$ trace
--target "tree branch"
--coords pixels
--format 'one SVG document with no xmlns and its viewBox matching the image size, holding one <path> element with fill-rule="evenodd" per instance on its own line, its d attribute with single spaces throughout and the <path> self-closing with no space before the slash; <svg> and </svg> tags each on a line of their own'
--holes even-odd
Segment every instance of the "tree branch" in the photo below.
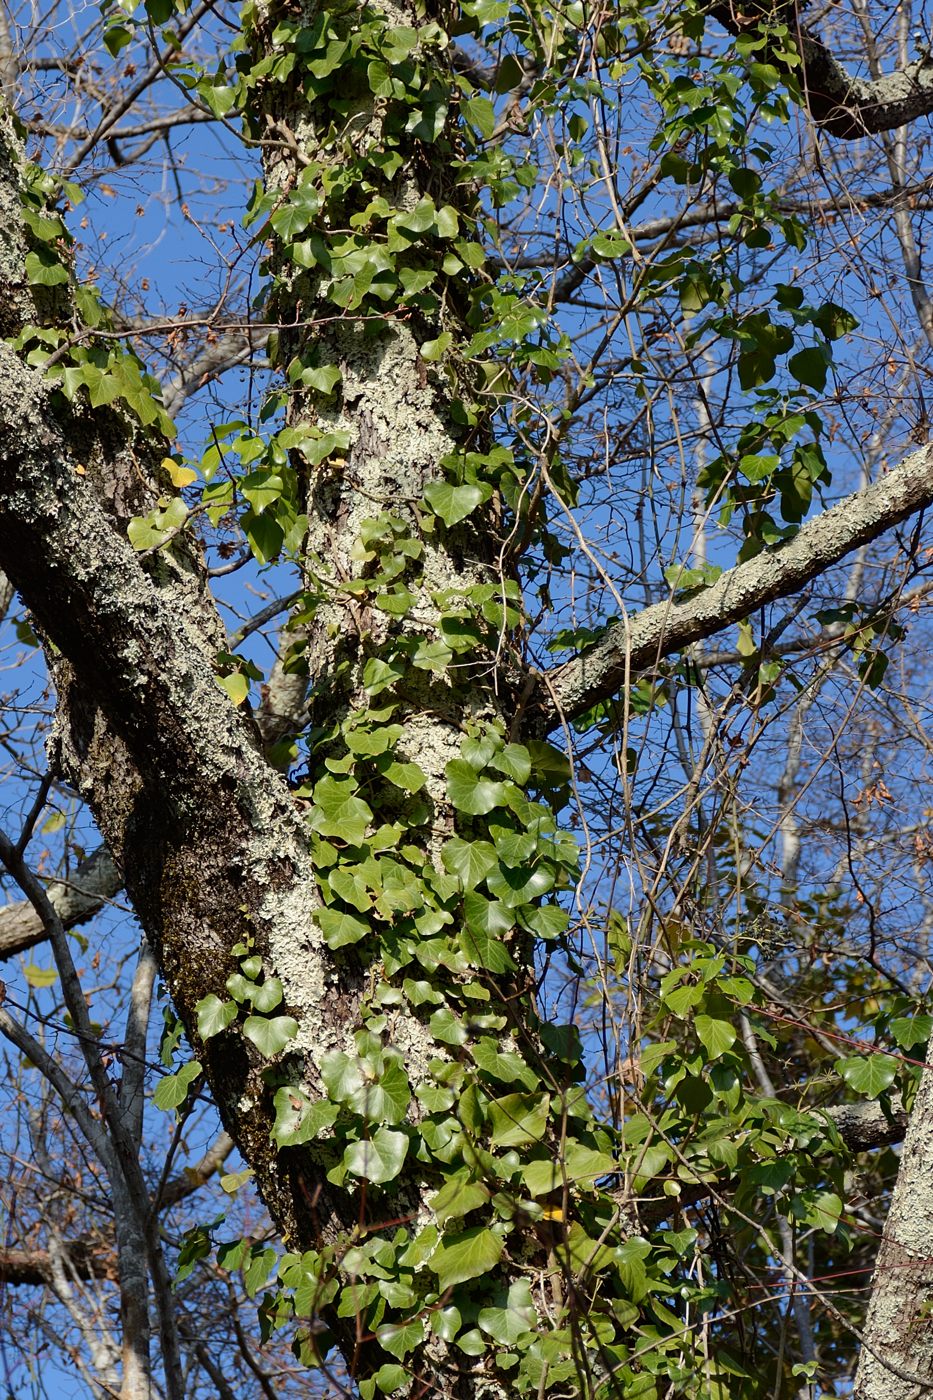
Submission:
<svg viewBox="0 0 933 1400">
<path fill-rule="evenodd" d="M 54 1279 L 54 1264 L 51 1256 L 46 1250 L 34 1249 L 26 1250 L 3 1247 L 0 1251 L 0 1282 L 7 1284 L 32 1285 L 47 1287 Z M 64 1248 L 70 1266 L 78 1278 L 85 1280 L 96 1279 L 116 1280 L 117 1272 L 116 1261 L 112 1254 L 101 1254 L 85 1241 L 79 1240 L 65 1243 Z"/>
<path fill-rule="evenodd" d="M 46 892 L 49 902 L 66 930 L 92 918 L 106 902 L 117 894 L 123 883 L 106 846 L 100 846 L 78 866 L 73 879 L 68 881 L 58 880 L 49 885 Z M 17 901 L 0 908 L 0 962 L 46 940 L 47 933 L 40 916 L 29 901 Z"/>
<path fill-rule="evenodd" d="M 727 571 L 711 586 L 682 599 L 673 598 L 647 607 L 608 629 L 602 639 L 582 655 L 546 673 L 540 680 L 535 702 L 544 732 L 584 713 L 594 705 L 614 697 L 641 672 L 667 656 L 720 631 L 767 604 L 794 593 L 858 547 L 873 540 L 892 527 L 933 504 L 933 445 L 924 445 L 874 484 L 852 495 L 804 525 L 793 539 Z"/>
<path fill-rule="evenodd" d="M 827 45 L 816 35 L 800 26 L 796 7 L 782 6 L 777 14 L 755 4 L 750 4 L 747 11 L 733 3 L 715 5 L 711 13 L 731 35 L 758 32 L 761 20 L 779 18 L 789 24 L 802 60 L 801 84 L 809 116 L 820 129 L 839 139 L 850 140 L 895 129 L 933 111 L 933 57 L 926 53 L 904 68 L 874 80 L 852 76 L 836 59 Z M 773 51 L 778 46 L 770 43 L 766 53 L 785 73 L 789 71 L 780 54 Z"/>
</svg>

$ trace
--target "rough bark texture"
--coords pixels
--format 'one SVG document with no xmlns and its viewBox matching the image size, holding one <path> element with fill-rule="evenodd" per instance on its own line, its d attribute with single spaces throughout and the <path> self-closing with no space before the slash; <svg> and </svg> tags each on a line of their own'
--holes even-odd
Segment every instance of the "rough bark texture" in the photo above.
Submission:
<svg viewBox="0 0 933 1400">
<path fill-rule="evenodd" d="M 854 1400 L 916 1400 L 933 1391 L 933 1174 L 933 1071 L 926 1069 L 923 1074 L 904 1143 L 898 1177 L 877 1258 L 870 1305 L 854 1392 Z"/>
</svg>

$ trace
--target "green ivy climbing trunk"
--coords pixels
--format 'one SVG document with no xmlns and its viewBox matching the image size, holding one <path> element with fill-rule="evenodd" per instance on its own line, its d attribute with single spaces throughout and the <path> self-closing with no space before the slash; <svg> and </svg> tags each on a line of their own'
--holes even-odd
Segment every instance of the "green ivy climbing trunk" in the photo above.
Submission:
<svg viewBox="0 0 933 1400">
<path fill-rule="evenodd" d="M 562 791 L 567 767 L 547 744 L 521 745 L 520 593 L 506 566 L 499 491 L 522 492 L 507 453 L 491 446 L 490 412 L 464 354 L 483 289 L 472 178 L 460 142 L 445 30 L 412 8 L 375 6 L 284 15 L 255 10 L 241 84 L 246 121 L 263 139 L 268 185 L 250 210 L 269 246 L 269 310 L 282 325 L 273 353 L 287 385 L 268 405 L 274 470 L 263 465 L 242 477 L 243 527 L 261 561 L 286 548 L 299 557 L 304 583 L 289 664 L 309 672 L 311 720 L 301 783 L 288 787 L 223 680 L 225 642 L 201 562 L 179 513 L 160 463 L 166 449 L 144 393 L 100 394 L 101 381 L 137 384 L 138 362 L 86 358 L 47 379 L 4 346 L 0 408 L 8 431 L 0 464 L 0 563 L 23 596 L 43 636 L 59 700 L 54 762 L 89 802 L 152 944 L 198 1060 L 159 1088 L 162 1105 L 180 1104 L 201 1068 L 287 1246 L 269 1319 L 322 1317 L 362 1391 L 504 1397 L 519 1387 L 543 1395 L 578 1367 L 561 1276 L 572 1272 L 561 1228 L 566 1180 L 557 1149 L 576 1113 L 588 1187 L 615 1163 L 588 1129 L 573 1035 L 539 1026 L 533 1007 L 532 942 L 566 928 L 567 914 L 541 899 L 574 881 L 576 846 L 528 789 Z M 5 330 L 27 346 L 42 335 L 43 314 L 26 301 Z M 6 187 L 11 223 L 29 198 L 13 143 Z M 255 1251 L 253 1280 L 275 1269 L 274 1251 Z M 299 1344 L 310 1363 L 323 1346 L 318 1325 Z M 534 1339 L 542 1325 L 559 1339 L 547 1354 Z M 593 1237 L 614 1229 L 618 1213 L 607 1207 Z"/>
</svg>

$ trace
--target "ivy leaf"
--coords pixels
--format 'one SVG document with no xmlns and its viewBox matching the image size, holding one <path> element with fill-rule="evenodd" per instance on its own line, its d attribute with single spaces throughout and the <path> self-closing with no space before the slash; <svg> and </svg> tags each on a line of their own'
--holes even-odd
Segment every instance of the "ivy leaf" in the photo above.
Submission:
<svg viewBox="0 0 933 1400">
<path fill-rule="evenodd" d="M 800 351 L 789 359 L 788 368 L 796 380 L 818 391 L 822 391 L 825 387 L 828 372 L 829 352 L 825 346 L 812 346 Z"/>
<path fill-rule="evenodd" d="M 525 1278 L 510 1285 L 505 1308 L 489 1307 L 481 1309 L 477 1320 L 479 1327 L 502 1346 L 513 1346 L 537 1327 L 537 1315 L 532 1298 L 530 1284 Z"/>
<path fill-rule="evenodd" d="M 504 804 L 506 795 L 505 783 L 484 777 L 477 773 L 470 763 L 458 758 L 448 763 L 445 770 L 447 781 L 447 796 L 456 809 L 468 815 L 481 816 Z"/>
<path fill-rule="evenodd" d="M 376 1329 L 376 1337 L 383 1349 L 402 1361 L 413 1349 L 424 1341 L 424 1325 L 420 1317 L 415 1317 L 401 1324 L 386 1324 Z"/>
<path fill-rule="evenodd" d="M 366 881 L 355 866 L 345 866 L 329 871 L 328 882 L 332 891 L 343 900 L 351 905 L 361 913 L 368 913 L 372 906 L 372 896 Z"/>
<path fill-rule="evenodd" d="M 439 1290 L 443 1291 L 455 1284 L 479 1277 L 492 1271 L 501 1259 L 504 1247 L 502 1239 L 490 1229 L 474 1227 L 451 1239 L 443 1239 L 428 1261 L 428 1266 L 438 1277 Z"/>
<path fill-rule="evenodd" d="M 800 1209 L 793 1212 L 808 1225 L 819 1229 L 828 1234 L 833 1234 L 837 1229 L 844 1202 L 837 1194 L 830 1192 L 821 1192 L 812 1196 L 808 1192 L 799 1197 L 794 1198 L 794 1204 Z"/>
<path fill-rule="evenodd" d="M 399 1364 L 391 1363 L 386 1363 L 375 1372 L 373 1380 L 377 1389 L 384 1394 L 392 1394 L 404 1387 L 408 1387 L 411 1380 L 411 1374 L 409 1369 Z M 361 1382 L 361 1394 L 363 1394 L 362 1386 L 368 1382 Z"/>
<path fill-rule="evenodd" d="M 474 1061 L 480 1071 L 504 1084 L 520 1084 L 529 1089 L 536 1089 L 539 1085 L 538 1077 L 530 1066 L 516 1052 L 500 1050 L 496 1041 L 489 1037 L 483 1037 L 477 1042 L 472 1051 Z"/>
<path fill-rule="evenodd" d="M 491 1127 L 491 1140 L 495 1146 L 515 1147 L 543 1140 L 546 1130 L 550 1098 L 548 1094 L 525 1094 L 515 1093 L 491 1102 L 488 1110 Z"/>
<path fill-rule="evenodd" d="M 392 784 L 406 791 L 414 793 L 420 790 L 426 783 L 426 776 L 418 764 L 411 762 L 404 762 L 392 760 L 386 756 L 388 761 L 377 763 L 378 771 Z"/>
<path fill-rule="evenodd" d="M 164 1077 L 157 1087 L 153 1096 L 153 1105 L 163 1111 L 170 1111 L 178 1108 L 185 1102 L 192 1084 L 202 1072 L 202 1066 L 199 1060 L 191 1060 L 181 1067 L 178 1072 Z"/>
<path fill-rule="evenodd" d="M 707 1051 L 711 1059 L 716 1059 L 729 1050 L 736 1041 L 737 1033 L 731 1022 L 714 1018 L 707 1015 L 698 1015 L 695 1019 L 695 1026 L 697 1034 Z"/>
<path fill-rule="evenodd" d="M 773 455 L 746 454 L 741 457 L 739 463 L 739 468 L 748 481 L 755 483 L 769 478 L 780 464 L 780 457 Z M 690 586 L 685 584 L 681 586 Z"/>
<path fill-rule="evenodd" d="M 329 1098 L 338 1103 L 347 1102 L 354 1093 L 364 1084 L 361 1060 L 357 1057 L 335 1050 L 326 1052 L 321 1061 L 321 1076 Z"/>
<path fill-rule="evenodd" d="M 468 1178 L 465 1172 L 459 1172 L 447 1180 L 437 1193 L 428 1202 L 441 1225 L 451 1218 L 461 1218 L 471 1211 L 484 1205 L 490 1200 L 491 1191 L 482 1183 Z"/>
<path fill-rule="evenodd" d="M 662 999 L 675 1016 L 683 1018 L 687 1012 L 703 998 L 704 990 L 701 984 L 680 986 L 664 995 Z"/>
<path fill-rule="evenodd" d="M 918 1044 L 926 1044 L 933 1034 L 933 1016 L 927 1015 L 916 1015 L 918 1016 L 894 1018 L 890 1023 L 890 1030 L 898 1045 L 903 1049 L 909 1049 Z"/>
<path fill-rule="evenodd" d="M 489 901 L 474 891 L 464 895 L 463 905 L 466 923 L 460 934 L 460 944 L 471 963 L 493 972 L 506 972 L 514 969 L 515 963 L 502 940 L 504 935 L 512 930 L 514 918 L 503 903 Z"/>
<path fill-rule="evenodd" d="M 465 1044 L 469 1037 L 465 1028 L 456 1015 L 447 1007 L 443 1007 L 432 1014 L 429 1022 L 431 1033 L 435 1039 L 447 1044 L 458 1046 Z"/>
<path fill-rule="evenodd" d="M 332 950 L 361 941 L 370 931 L 369 923 L 347 912 L 329 908 L 314 911 L 314 918 L 324 935 L 327 944 Z"/>
<path fill-rule="evenodd" d="M 278 1006 L 283 1001 L 283 988 L 280 980 L 276 977 L 267 978 L 251 997 L 253 1010 L 258 1013 L 267 1014 Z"/>
<path fill-rule="evenodd" d="M 539 907 L 521 912 L 521 922 L 544 940 L 551 940 L 560 936 L 569 927 L 570 919 L 569 912 L 555 904 L 546 904 Z"/>
<path fill-rule="evenodd" d="M 493 756 L 492 763 L 495 768 L 504 773 L 520 785 L 527 783 L 531 774 L 531 759 L 529 750 L 522 745 L 515 743 L 509 743 Z"/>
<path fill-rule="evenodd" d="M 399 1123 L 405 1119 L 411 1097 L 411 1093 L 408 1078 L 400 1058 L 395 1056 L 387 1056 L 384 1072 L 376 1082 L 363 1082 L 349 1096 L 348 1101 L 351 1108 L 367 1121 L 376 1122 Z"/>
<path fill-rule="evenodd" d="M 243 1022 L 243 1033 L 256 1047 L 264 1057 L 269 1058 L 277 1054 L 297 1035 L 298 1027 L 297 1021 L 293 1017 L 283 1016 L 269 1018 L 251 1015 Z"/>
<path fill-rule="evenodd" d="M 475 96 L 461 101 L 461 111 L 465 119 L 487 140 L 493 136 L 496 123 L 494 106 L 488 98 L 481 96 Z"/>
<path fill-rule="evenodd" d="M 323 1130 L 331 1127 L 339 1115 L 340 1110 L 337 1104 L 324 1100 L 312 1103 L 301 1090 L 293 1086 L 282 1086 L 276 1092 L 274 1102 L 276 1113 L 271 1139 L 280 1147 L 300 1145 L 315 1138 Z"/>
<path fill-rule="evenodd" d="M 471 484 L 454 486 L 446 482 L 432 482 L 425 488 L 424 497 L 433 514 L 439 517 L 450 528 L 464 519 L 476 509 L 489 495 L 489 488 Z"/>
<path fill-rule="evenodd" d="M 870 1054 L 865 1056 L 857 1056 L 837 1061 L 835 1067 L 850 1088 L 857 1094 L 873 1099 L 890 1087 L 896 1077 L 900 1062 L 893 1057 L 882 1054 Z"/>
<path fill-rule="evenodd" d="M 240 523 L 246 536 L 252 552 L 258 563 L 265 565 L 278 557 L 284 543 L 284 531 L 272 514 L 256 514 L 251 508 L 243 516 Z"/>
<path fill-rule="evenodd" d="M 214 994 L 210 994 L 196 1004 L 198 1034 L 205 1041 L 223 1031 L 237 1018 L 237 1003 L 231 1000 L 223 1002 Z"/>
<path fill-rule="evenodd" d="M 313 792 L 315 808 L 309 825 L 321 835 L 336 837 L 351 845 L 359 845 L 363 841 L 367 829 L 373 818 L 373 813 L 365 801 L 355 795 L 356 783 L 349 779 L 339 779 L 327 776 L 316 783 Z"/>
<path fill-rule="evenodd" d="M 26 275 L 30 285 L 54 286 L 67 283 L 69 279 L 67 270 L 53 253 L 45 247 L 27 254 L 24 263 Z"/>
<path fill-rule="evenodd" d="M 497 865 L 497 852 L 490 842 L 481 840 L 471 842 L 455 836 L 444 844 L 441 854 L 445 869 L 460 880 L 465 890 L 472 891 Z"/>
<path fill-rule="evenodd" d="M 408 1136 L 403 1132 L 383 1126 L 368 1140 L 361 1140 L 351 1144 L 344 1154 L 343 1163 L 349 1172 L 374 1184 L 384 1184 L 394 1179 L 401 1171 L 408 1149 Z"/>
<path fill-rule="evenodd" d="M 540 865 L 534 869 L 519 866 L 512 868 L 501 866 L 488 874 L 487 883 L 490 892 L 510 908 L 514 908 L 531 903 L 552 888 L 554 881 L 554 875 L 546 866 Z"/>
</svg>

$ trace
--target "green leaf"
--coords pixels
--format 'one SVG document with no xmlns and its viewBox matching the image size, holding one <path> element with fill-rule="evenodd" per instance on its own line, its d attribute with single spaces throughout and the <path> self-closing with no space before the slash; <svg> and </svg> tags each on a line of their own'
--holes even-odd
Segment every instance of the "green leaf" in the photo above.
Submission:
<svg viewBox="0 0 933 1400">
<path fill-rule="evenodd" d="M 224 1031 L 237 1017 L 237 1005 L 235 1001 L 222 1001 L 214 994 L 210 994 L 197 1003 L 196 1008 L 198 1033 L 204 1041 Z"/>
<path fill-rule="evenodd" d="M 804 1196 L 796 1198 L 800 1206 L 799 1217 L 808 1225 L 829 1234 L 834 1234 L 838 1226 L 843 1207 L 843 1201 L 837 1194 L 830 1192 L 821 1192 L 810 1198 Z"/>
<path fill-rule="evenodd" d="M 387 1055 L 384 1071 L 376 1082 L 364 1080 L 349 1096 L 348 1101 L 351 1108 L 368 1122 L 400 1123 L 405 1118 L 411 1098 L 409 1081 L 400 1057 Z"/>
<path fill-rule="evenodd" d="M 348 912 L 331 908 L 322 908 L 315 911 L 313 916 L 323 933 L 328 946 L 333 950 L 358 942 L 370 933 L 370 925 L 364 920 Z"/>
<path fill-rule="evenodd" d="M 514 1346 L 537 1327 L 537 1315 L 532 1298 L 530 1283 L 522 1278 L 509 1287 L 506 1307 L 489 1307 L 481 1309 L 478 1316 L 478 1326 L 502 1346 Z"/>
<path fill-rule="evenodd" d="M 497 1042 L 488 1037 L 483 1037 L 477 1042 L 472 1051 L 474 1061 L 480 1071 L 502 1083 L 509 1085 L 519 1084 L 528 1089 L 536 1089 L 539 1085 L 538 1076 L 519 1054 L 513 1051 L 501 1051 Z"/>
<path fill-rule="evenodd" d="M 476 892 L 464 894 L 463 905 L 466 923 L 460 934 L 460 943 L 466 955 L 474 965 L 499 973 L 514 970 L 515 963 L 502 940 L 514 927 L 514 917 L 505 904 L 488 900 Z"/>
<path fill-rule="evenodd" d="M 460 880 L 465 890 L 473 890 L 497 865 L 497 852 L 490 842 L 482 840 L 468 841 L 455 836 L 445 843 L 441 853 L 445 869 Z"/>
<path fill-rule="evenodd" d="M 268 1018 L 261 1016 L 251 1015 L 243 1022 L 243 1033 L 256 1047 L 264 1057 L 269 1058 L 279 1053 L 297 1035 L 298 1027 L 297 1021 L 293 1017 L 283 1016 Z"/>
<path fill-rule="evenodd" d="M 347 1171 L 374 1184 L 383 1184 L 394 1179 L 402 1169 L 408 1149 L 408 1136 L 403 1132 L 386 1127 L 378 1129 L 371 1139 L 352 1143 L 345 1152 L 343 1161 Z"/>
<path fill-rule="evenodd" d="M 270 977 L 265 980 L 253 994 L 251 999 L 253 1010 L 258 1013 L 267 1014 L 278 1006 L 283 1000 L 283 988 L 280 980 L 276 977 Z"/>
<path fill-rule="evenodd" d="M 202 1066 L 199 1060 L 191 1060 L 181 1067 L 178 1072 L 164 1077 L 157 1087 L 153 1096 L 153 1105 L 163 1111 L 171 1111 L 181 1106 L 187 1098 L 190 1088 L 202 1071 Z"/>
<path fill-rule="evenodd" d="M 318 781 L 313 790 L 313 798 L 315 805 L 310 824 L 320 835 L 336 837 L 351 845 L 360 845 L 364 838 L 368 827 L 373 820 L 372 810 L 362 799 L 355 795 L 356 783 L 351 779 L 340 779 L 328 776 Z"/>
<path fill-rule="evenodd" d="M 525 746 L 515 743 L 509 743 L 494 755 L 491 760 L 494 767 L 508 776 L 523 787 L 527 783 L 531 774 L 531 756 L 529 751 Z"/>
<path fill-rule="evenodd" d="M 392 1394 L 401 1389 L 408 1386 L 411 1380 L 410 1370 L 399 1364 L 386 1364 L 380 1367 L 373 1378 L 378 1389 L 384 1394 Z"/>
<path fill-rule="evenodd" d="M 251 509 L 244 513 L 240 522 L 254 557 L 261 565 L 268 564 L 277 558 L 283 546 L 285 537 L 283 529 L 272 513 L 257 514 Z"/>
<path fill-rule="evenodd" d="M 890 1087 L 896 1078 L 900 1062 L 894 1057 L 879 1053 L 853 1057 L 837 1061 L 835 1067 L 852 1091 L 865 1097 L 874 1098 Z"/>
<path fill-rule="evenodd" d="M 423 342 L 420 348 L 420 354 L 422 359 L 428 362 L 435 362 L 441 359 L 450 348 L 453 342 L 452 332 L 444 332 L 439 337 Z"/>
<path fill-rule="evenodd" d="M 701 984 L 680 986 L 663 996 L 662 1000 L 673 1013 L 680 1018 L 684 1017 L 688 1011 L 702 1000 L 705 991 Z"/>
<path fill-rule="evenodd" d="M 513 1093 L 490 1103 L 488 1112 L 491 1129 L 491 1140 L 495 1146 L 514 1147 L 544 1140 L 551 1097 L 546 1094 L 529 1094 Z"/>
<path fill-rule="evenodd" d="M 829 361 L 829 353 L 825 346 L 813 346 L 800 351 L 789 359 L 788 368 L 796 380 L 820 392 L 825 388 Z"/>
<path fill-rule="evenodd" d="M 736 1041 L 737 1033 L 731 1022 L 713 1018 L 707 1015 L 697 1015 L 694 1022 L 697 1034 L 707 1051 L 711 1059 L 716 1059 L 729 1050 Z"/>
<path fill-rule="evenodd" d="M 828 340 L 836 340 L 856 329 L 859 324 L 858 318 L 846 309 L 841 307 L 834 303 L 830 302 L 821 306 L 811 317 L 812 322 L 821 330 Z"/>
<path fill-rule="evenodd" d="M 314 1139 L 320 1132 L 333 1126 L 340 1112 L 338 1105 L 325 1100 L 312 1103 L 302 1091 L 295 1086 L 287 1085 L 279 1088 L 275 1095 L 274 1102 L 276 1113 L 275 1123 L 270 1136 L 279 1146 L 297 1146 Z"/>
<path fill-rule="evenodd" d="M 447 1007 L 443 1007 L 432 1014 L 429 1024 L 431 1032 L 435 1039 L 443 1043 L 458 1046 L 465 1044 L 469 1038 L 466 1029 L 454 1013 Z"/>
<path fill-rule="evenodd" d="M 420 1317 L 415 1317 L 401 1324 L 388 1324 L 378 1327 L 375 1334 L 378 1341 L 384 1350 L 402 1360 L 416 1347 L 424 1341 L 424 1323 Z"/>
<path fill-rule="evenodd" d="M 570 1141 L 565 1150 L 563 1160 L 547 1159 L 530 1162 L 522 1168 L 522 1177 L 530 1194 L 535 1197 L 546 1195 L 562 1187 L 565 1181 L 582 1182 L 587 1188 L 591 1188 L 596 1179 L 616 1173 L 620 1170 L 619 1164 L 608 1154 Z"/>
<path fill-rule="evenodd" d="M 555 876 L 546 865 L 540 865 L 534 869 L 523 866 L 514 867 L 500 866 L 490 873 L 487 879 L 489 891 L 511 909 L 530 904 L 553 887 Z"/>
<path fill-rule="evenodd" d="M 425 784 L 427 780 L 423 770 L 415 762 L 403 762 L 387 759 L 387 761 L 377 763 L 378 771 L 392 784 L 406 791 L 414 793 L 420 790 Z"/>
<path fill-rule="evenodd" d="M 546 904 L 534 909 L 522 911 L 521 918 L 523 925 L 528 927 L 542 939 L 551 940 L 560 936 L 568 928 L 570 921 L 569 913 L 558 905 Z"/>
<path fill-rule="evenodd" d="M 445 770 L 447 781 L 447 795 L 452 804 L 460 811 L 468 815 L 481 816 L 504 804 L 506 795 L 505 783 L 480 776 L 466 760 L 456 759 L 448 763 Z"/>
<path fill-rule="evenodd" d="M 762 455 L 748 454 L 742 456 L 739 461 L 739 469 L 748 480 L 755 483 L 769 478 L 780 464 L 780 458 L 775 455 Z"/>
<path fill-rule="evenodd" d="M 491 139 L 494 133 L 496 122 L 494 106 L 490 100 L 482 96 L 475 96 L 463 100 L 460 105 L 460 109 L 464 117 L 480 134 L 486 140 Z"/>
<path fill-rule="evenodd" d="M 893 1018 L 890 1023 L 890 1030 L 898 1045 L 903 1049 L 910 1049 L 919 1044 L 927 1044 L 933 1034 L 933 1016 L 927 1015 Z"/>
<path fill-rule="evenodd" d="M 438 1277 L 439 1290 L 443 1291 L 458 1283 L 477 1278 L 494 1270 L 502 1256 L 504 1246 L 501 1238 L 491 1230 L 478 1226 L 470 1229 L 455 1237 L 442 1240 L 428 1261 L 428 1266 Z"/>
<path fill-rule="evenodd" d="M 465 1172 L 459 1172 L 448 1180 L 428 1202 L 439 1223 L 443 1224 L 450 1219 L 463 1217 L 471 1211 L 487 1204 L 491 1195 L 490 1189 L 481 1182 L 469 1179 Z"/>
<path fill-rule="evenodd" d="M 468 517 L 489 495 L 489 488 L 476 485 L 453 486 L 446 482 L 432 482 L 425 488 L 424 497 L 433 514 L 439 517 L 449 528 Z"/>
</svg>

